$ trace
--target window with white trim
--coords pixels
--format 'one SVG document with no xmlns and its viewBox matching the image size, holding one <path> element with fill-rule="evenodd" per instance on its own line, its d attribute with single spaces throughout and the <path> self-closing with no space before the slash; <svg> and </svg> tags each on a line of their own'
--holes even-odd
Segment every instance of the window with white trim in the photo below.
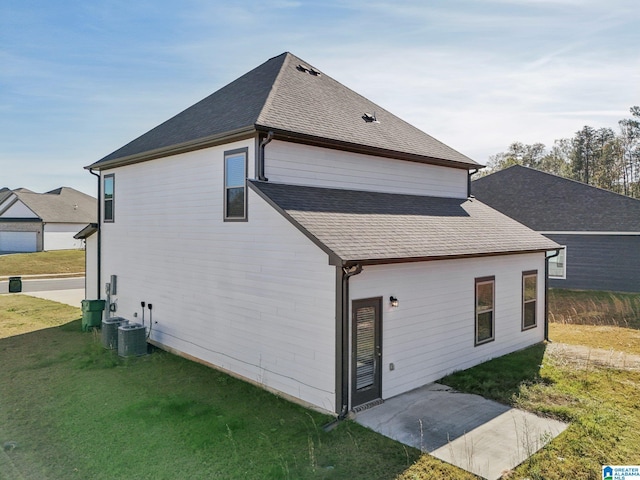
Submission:
<svg viewBox="0 0 640 480">
<path fill-rule="evenodd" d="M 527 272 L 523 272 L 522 279 L 522 330 L 526 330 L 531 328 L 535 328 L 537 324 L 537 271 L 529 271 Z"/>
<path fill-rule="evenodd" d="M 246 220 L 247 216 L 246 180 L 247 162 L 247 148 L 225 152 L 224 159 L 224 221 L 231 221 Z"/>
<path fill-rule="evenodd" d="M 495 276 L 489 277 L 475 278 L 475 346 L 480 345 L 494 340 L 495 336 L 494 328 L 495 322 L 494 314 L 495 312 Z"/>
<path fill-rule="evenodd" d="M 566 246 L 560 250 L 558 255 L 554 257 L 548 259 L 549 268 L 548 272 L 550 278 L 566 279 Z"/>
</svg>

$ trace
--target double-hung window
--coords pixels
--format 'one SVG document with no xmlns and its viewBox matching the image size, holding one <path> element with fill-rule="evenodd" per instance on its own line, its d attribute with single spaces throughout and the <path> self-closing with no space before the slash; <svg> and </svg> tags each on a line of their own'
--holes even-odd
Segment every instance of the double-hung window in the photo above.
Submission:
<svg viewBox="0 0 640 480">
<path fill-rule="evenodd" d="M 523 304 L 522 309 L 522 330 L 524 330 L 536 327 L 537 323 L 536 315 L 537 295 L 537 271 L 529 271 L 527 272 L 523 272 L 522 279 L 522 300 Z"/>
<path fill-rule="evenodd" d="M 247 160 L 247 155 L 248 149 L 242 149 L 225 152 L 224 159 L 224 220 L 229 221 L 246 220 L 247 216 L 246 180 Z"/>
<path fill-rule="evenodd" d="M 475 346 L 480 345 L 494 340 L 495 310 L 495 276 L 476 278 L 475 283 Z"/>
<path fill-rule="evenodd" d="M 115 179 L 114 174 L 104 175 L 103 182 L 103 218 L 105 222 L 114 222 L 114 183 Z"/>
</svg>

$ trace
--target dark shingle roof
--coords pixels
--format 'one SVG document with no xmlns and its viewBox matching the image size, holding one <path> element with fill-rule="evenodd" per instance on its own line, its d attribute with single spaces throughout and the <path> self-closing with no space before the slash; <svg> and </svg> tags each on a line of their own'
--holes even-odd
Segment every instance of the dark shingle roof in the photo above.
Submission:
<svg viewBox="0 0 640 480">
<path fill-rule="evenodd" d="M 473 181 L 471 186 L 473 195 L 483 202 L 535 230 L 545 232 L 561 231 L 640 232 L 640 200 L 635 199 L 530 168 L 517 165 Z"/>
<path fill-rule="evenodd" d="M 344 262 L 355 261 L 386 262 L 413 259 L 433 259 L 489 255 L 547 250 L 557 248 L 554 242 L 475 200 L 381 193 L 289 185 L 251 181 L 251 187 L 334 258 Z"/>
<path fill-rule="evenodd" d="M 44 222 L 53 223 L 86 223 L 95 222 L 97 215 L 97 207 L 95 198 L 68 187 L 62 187 L 43 194 L 33 192 L 25 189 L 17 189 L 13 191 L 18 198 Z"/>
<path fill-rule="evenodd" d="M 228 133 L 258 130 L 264 131 L 271 130 L 282 137 L 292 136 L 305 141 L 320 141 L 338 145 L 342 148 L 368 148 L 393 157 L 393 153 L 414 157 L 418 160 L 434 161 L 464 168 L 478 166 L 477 163 L 402 120 L 323 73 L 316 75 L 299 68 L 300 64 L 319 73 L 320 71 L 290 53 L 284 53 L 269 60 L 216 92 L 90 166 L 99 168 L 121 159 L 144 159 L 145 155 L 157 155 L 163 151 L 196 142 L 202 147 L 207 146 L 205 139 L 213 139 Z M 379 122 L 368 122 L 363 119 L 365 113 L 374 114 Z"/>
</svg>

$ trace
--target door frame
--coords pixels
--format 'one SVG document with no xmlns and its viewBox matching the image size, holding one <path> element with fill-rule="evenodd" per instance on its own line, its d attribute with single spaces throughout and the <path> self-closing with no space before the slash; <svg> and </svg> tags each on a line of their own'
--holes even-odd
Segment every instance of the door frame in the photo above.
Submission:
<svg viewBox="0 0 640 480">
<path fill-rule="evenodd" d="M 350 357 L 351 361 L 351 408 L 382 398 L 382 297 L 371 298 L 352 300 L 351 305 L 351 353 Z M 375 311 L 374 324 L 374 377 L 372 386 L 360 391 L 356 390 L 357 366 L 356 351 L 357 331 L 356 314 L 357 308 L 374 307 Z"/>
</svg>

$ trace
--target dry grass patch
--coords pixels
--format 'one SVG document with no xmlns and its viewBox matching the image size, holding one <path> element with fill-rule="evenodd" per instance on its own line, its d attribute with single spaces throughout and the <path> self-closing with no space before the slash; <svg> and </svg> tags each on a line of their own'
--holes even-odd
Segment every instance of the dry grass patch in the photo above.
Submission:
<svg viewBox="0 0 640 480">
<path fill-rule="evenodd" d="M 4 255 L 0 256 L 0 277 L 47 274 L 69 274 L 83 272 L 85 271 L 85 254 L 84 250 L 62 250 L 58 251 L 51 251 L 20 254 Z"/>
<path fill-rule="evenodd" d="M 582 325 L 616 326 L 640 329 L 640 294 L 593 291 L 582 291 L 559 289 L 551 289 L 548 296 L 549 304 L 549 320 L 553 323 Z"/>
<path fill-rule="evenodd" d="M 549 337 L 553 342 L 584 346 L 594 348 L 608 350 L 612 349 L 618 351 L 640 356 L 640 330 L 613 326 L 573 325 L 551 323 L 549 326 Z"/>
<path fill-rule="evenodd" d="M 21 294 L 10 294 L 8 295 L 0 295 L 0 339 L 7 338 L 17 335 L 23 334 L 46 328 L 55 327 L 68 323 L 72 319 L 77 319 L 81 317 L 81 310 L 78 308 Z"/>
</svg>

